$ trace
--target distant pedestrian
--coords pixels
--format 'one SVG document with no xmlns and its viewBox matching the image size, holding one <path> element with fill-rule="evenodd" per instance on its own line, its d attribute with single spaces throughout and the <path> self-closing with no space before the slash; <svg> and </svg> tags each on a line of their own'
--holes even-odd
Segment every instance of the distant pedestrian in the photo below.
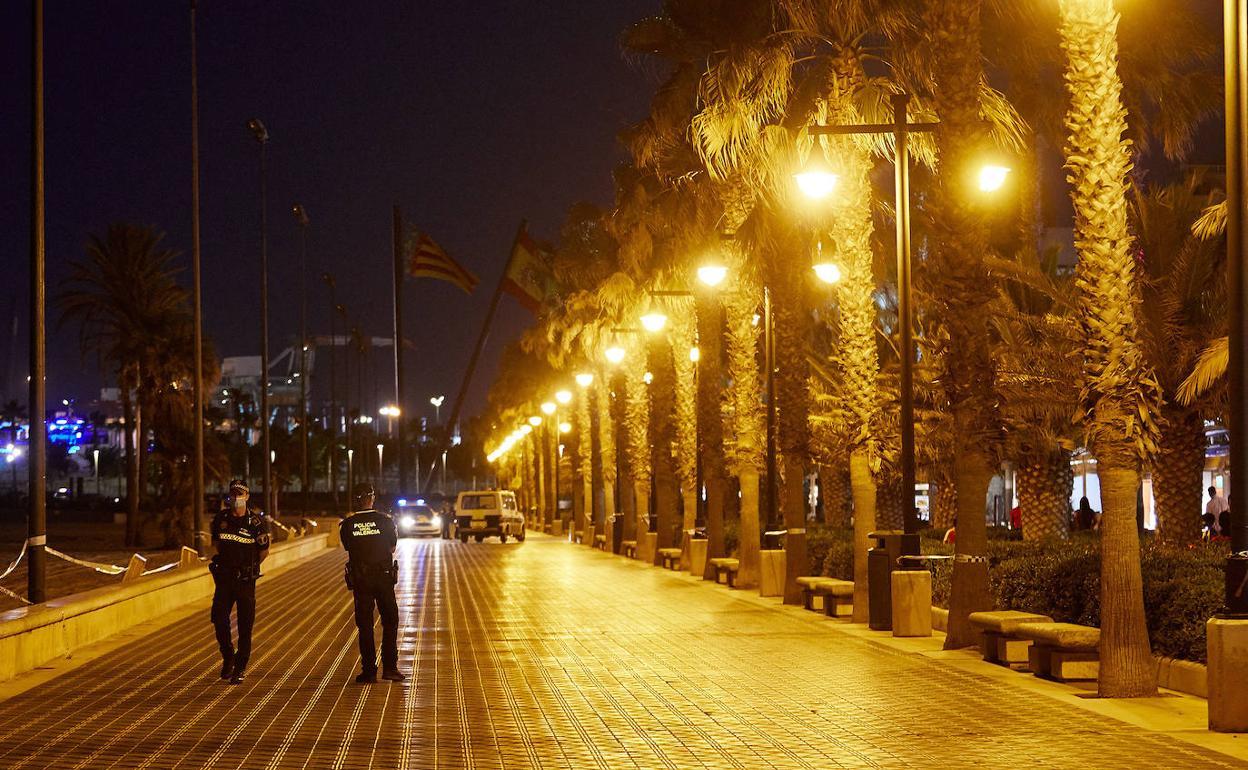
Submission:
<svg viewBox="0 0 1248 770">
<path fill-rule="evenodd" d="M 1009 511 L 1010 525 L 1012 530 L 1021 531 L 1022 529 L 1022 525 L 1021 506 L 1017 505 Z"/>
<path fill-rule="evenodd" d="M 354 512 L 340 523 L 340 538 L 349 558 L 345 571 L 348 588 L 352 590 L 362 671 L 354 680 L 361 684 L 375 682 L 378 668 L 374 634 L 373 610 L 376 606 L 383 628 L 381 655 L 383 678 L 392 681 L 402 681 L 406 678 L 398 669 L 398 612 L 394 586 L 397 581 L 398 565 L 393 556 L 397 543 L 397 530 L 391 517 L 374 509 L 375 493 L 371 484 L 356 484 L 352 495 Z"/>
<path fill-rule="evenodd" d="M 248 509 L 249 489 L 242 479 L 230 481 L 228 507 L 217 514 L 211 525 L 211 540 L 216 552 L 209 566 L 215 585 L 211 616 L 222 659 L 220 679 L 229 679 L 231 684 L 241 684 L 250 658 L 256 606 L 255 583 L 260 574 L 260 565 L 268 555 L 270 540 L 268 524 L 261 515 Z M 238 644 L 234 648 L 231 631 L 231 612 L 237 606 Z"/>
<path fill-rule="evenodd" d="M 1207 490 L 1210 499 L 1207 503 L 1205 509 L 1206 514 L 1209 514 L 1213 518 L 1211 536 L 1215 536 L 1223 533 L 1223 523 L 1225 520 L 1224 513 L 1229 510 L 1229 505 L 1226 499 L 1219 494 L 1216 487 L 1210 486 Z"/>
<path fill-rule="evenodd" d="M 1086 531 L 1094 529 L 1096 521 L 1096 513 L 1092 508 L 1089 500 L 1086 496 L 1082 496 L 1075 517 L 1075 526 L 1076 530 Z"/>
</svg>

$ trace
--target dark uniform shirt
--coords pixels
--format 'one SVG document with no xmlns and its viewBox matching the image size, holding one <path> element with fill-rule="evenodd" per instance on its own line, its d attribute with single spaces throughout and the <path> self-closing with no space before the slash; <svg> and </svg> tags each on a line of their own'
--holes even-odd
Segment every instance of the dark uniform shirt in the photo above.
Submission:
<svg viewBox="0 0 1248 770">
<path fill-rule="evenodd" d="M 344 548 L 349 554 L 351 563 L 355 565 L 390 565 L 392 558 L 392 553 L 397 543 L 397 531 L 393 520 L 389 515 L 370 509 L 356 512 L 344 519 L 340 525 L 340 536 Z"/>
<path fill-rule="evenodd" d="M 216 559 L 219 564 L 230 567 L 252 567 L 258 565 L 261 552 L 269 548 L 270 536 L 268 523 L 257 513 L 250 511 L 241 516 L 235 516 L 229 509 L 218 513 L 212 522 L 211 531 L 212 541 L 216 546 L 217 555 Z"/>
</svg>

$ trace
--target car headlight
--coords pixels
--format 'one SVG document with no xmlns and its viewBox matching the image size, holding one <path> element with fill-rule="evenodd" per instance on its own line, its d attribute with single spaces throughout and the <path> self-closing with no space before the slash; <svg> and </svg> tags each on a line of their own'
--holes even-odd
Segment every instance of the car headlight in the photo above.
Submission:
<svg viewBox="0 0 1248 770">
<path fill-rule="evenodd" d="M 401 525 L 405 528 L 409 528 L 413 527 L 415 523 L 415 519 L 411 516 L 403 516 L 400 520 Z"/>
<path fill-rule="evenodd" d="M 442 527 L 442 517 L 439 515 L 434 515 L 431 520 L 432 525 L 436 527 Z"/>
</svg>

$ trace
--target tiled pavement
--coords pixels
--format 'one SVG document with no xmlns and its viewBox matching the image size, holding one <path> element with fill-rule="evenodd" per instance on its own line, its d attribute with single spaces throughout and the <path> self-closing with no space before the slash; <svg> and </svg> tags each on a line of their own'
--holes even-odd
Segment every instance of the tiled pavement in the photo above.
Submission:
<svg viewBox="0 0 1248 770">
<path fill-rule="evenodd" d="M 230 688 L 216 680 L 217 659 L 206 608 L 0 704 L 0 767 L 490 768 L 515 767 L 619 768 L 1050 767 L 1236 767 L 1236 760 L 931 660 L 848 635 L 834 623 L 740 599 L 741 595 L 544 537 L 519 544 L 403 541 L 401 665 L 413 674 L 406 684 L 353 685 L 357 662 L 349 596 L 341 584 L 342 555 L 334 552 L 260 583 L 255 656 L 245 685 Z"/>
</svg>

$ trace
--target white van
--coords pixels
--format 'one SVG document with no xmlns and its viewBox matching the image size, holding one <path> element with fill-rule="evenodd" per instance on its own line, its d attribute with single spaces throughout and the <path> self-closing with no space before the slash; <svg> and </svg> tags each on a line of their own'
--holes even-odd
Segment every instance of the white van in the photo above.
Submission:
<svg viewBox="0 0 1248 770">
<path fill-rule="evenodd" d="M 456 521 L 458 538 L 465 544 L 471 536 L 480 543 L 488 536 L 497 536 L 504 544 L 510 536 L 521 542 L 525 539 L 525 519 L 519 510 L 514 492 L 507 490 L 480 490 L 459 493 L 456 506 Z"/>
</svg>

